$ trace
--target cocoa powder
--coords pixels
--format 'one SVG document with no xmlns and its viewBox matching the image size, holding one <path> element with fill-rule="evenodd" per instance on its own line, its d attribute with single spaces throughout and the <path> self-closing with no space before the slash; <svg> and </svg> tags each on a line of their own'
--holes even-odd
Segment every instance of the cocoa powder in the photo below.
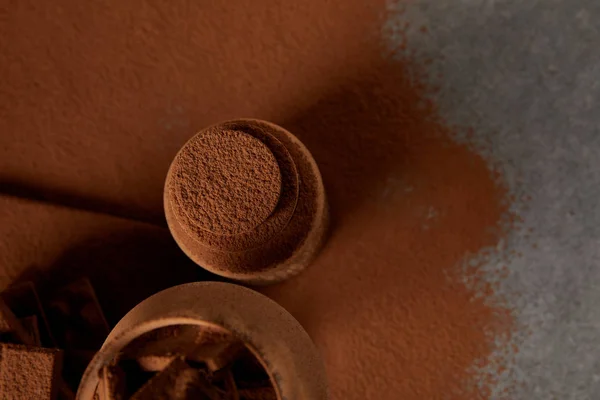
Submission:
<svg viewBox="0 0 600 400">
<path fill-rule="evenodd" d="M 36 28 L 5 36 L 8 63 L 0 63 L 4 68 L 7 118 L 1 120 L 7 137 L 3 169 L 48 195 L 51 188 L 65 188 L 50 198 L 80 207 L 82 198 L 86 207 L 155 220 L 161 213 L 160 182 L 177 145 L 190 135 L 186 124 L 200 126 L 238 114 L 265 115 L 297 134 L 316 157 L 327 184 L 335 228 L 322 256 L 305 275 L 272 290 L 272 294 L 306 325 L 325 356 L 333 399 L 487 399 L 486 393 L 453 395 L 474 377 L 469 368 L 478 360 L 484 360 L 495 347 L 484 332 L 491 326 L 501 331 L 510 327 L 501 310 L 484 301 L 493 291 L 477 292 L 462 284 L 459 265 L 464 258 L 498 242 L 502 237 L 498 222 L 505 210 L 501 203 L 505 193 L 480 157 L 468 147 L 451 141 L 452 131 L 438 117 L 428 98 L 428 88 L 412 79 L 414 60 L 385 58 L 390 52 L 380 46 L 383 13 L 389 1 L 307 1 L 290 8 L 287 2 L 250 0 L 239 2 L 173 2 L 118 3 L 119 14 L 95 4 L 65 3 L 65 8 L 31 1 L 31 11 L 16 6 L 10 15 Z M 76 95 L 66 90 L 47 65 L 67 74 Z M 150 34 L 136 36 L 135 43 L 121 40 L 141 26 Z M 182 62 L 154 59 L 153 55 L 167 51 Z M 10 68 L 25 59 L 28 68 Z M 86 166 L 87 175 L 69 165 Z M 64 151 L 49 153 L 49 143 Z M 97 115 L 101 122 L 80 115 Z M 86 141 L 79 140 L 83 131 L 87 132 Z M 115 172 L 115 165 L 128 167 Z"/>
</svg>

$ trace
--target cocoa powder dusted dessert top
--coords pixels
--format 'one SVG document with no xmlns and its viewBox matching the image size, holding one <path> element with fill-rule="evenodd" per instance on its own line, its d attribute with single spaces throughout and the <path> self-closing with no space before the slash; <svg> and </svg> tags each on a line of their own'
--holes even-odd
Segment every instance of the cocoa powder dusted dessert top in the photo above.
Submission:
<svg viewBox="0 0 600 400">
<path fill-rule="evenodd" d="M 185 214 L 190 222 L 202 229 L 221 235 L 233 235 L 249 231 L 267 219 L 278 203 L 281 190 L 281 175 L 278 164 L 272 152 L 259 140 L 241 131 L 212 129 L 196 136 L 188 142 L 178 155 L 173 172 L 177 178 L 170 189 L 176 205 L 174 210 L 177 215 Z"/>
</svg>

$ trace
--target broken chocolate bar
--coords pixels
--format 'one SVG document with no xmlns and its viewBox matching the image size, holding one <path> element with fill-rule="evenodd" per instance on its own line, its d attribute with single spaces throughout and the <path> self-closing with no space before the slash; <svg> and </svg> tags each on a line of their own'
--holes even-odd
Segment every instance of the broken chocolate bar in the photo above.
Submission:
<svg viewBox="0 0 600 400">
<path fill-rule="evenodd" d="M 31 343 L 22 342 L 24 343 L 29 344 L 36 346 L 41 346 L 41 342 L 40 335 L 38 320 L 37 316 L 33 315 L 31 316 L 19 319 L 19 321 L 24 329 L 32 340 Z"/>
<path fill-rule="evenodd" d="M 103 400 L 124 400 L 126 397 L 126 384 L 124 371 L 117 365 L 108 365 L 101 368 L 100 375 L 101 398 Z"/>
<path fill-rule="evenodd" d="M 109 332 L 109 327 L 98 302 L 93 288 L 87 278 L 82 278 L 58 289 L 48 299 L 46 306 L 46 311 L 52 334 L 59 346 L 66 349 L 91 350 L 97 351 L 101 347 Z"/>
<path fill-rule="evenodd" d="M 131 398 L 131 400 L 152 400 L 159 399 L 182 400 L 194 399 L 217 400 L 222 398 L 220 393 L 214 388 L 209 383 L 202 372 L 189 366 L 182 358 L 177 358 L 172 362 L 163 370 L 159 372 L 137 391 Z"/>
<path fill-rule="evenodd" d="M 43 346 L 48 347 L 54 347 L 56 344 L 48 326 L 48 322 L 35 287 L 32 282 L 27 282 L 18 284 L 12 286 L 0 293 L 0 297 L 12 311 L 17 318 L 23 318 L 35 315 L 38 320 L 38 326 L 40 334 L 40 339 Z"/>
<path fill-rule="evenodd" d="M 27 332 L 7 305 L 0 298 L 0 340 L 6 342 L 17 343 L 34 344 L 33 339 Z"/>
</svg>

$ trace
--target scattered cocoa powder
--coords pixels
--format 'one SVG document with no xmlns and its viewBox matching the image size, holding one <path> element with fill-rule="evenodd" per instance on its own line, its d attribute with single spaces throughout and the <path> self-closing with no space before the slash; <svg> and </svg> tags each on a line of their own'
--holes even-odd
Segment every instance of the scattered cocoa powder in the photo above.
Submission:
<svg viewBox="0 0 600 400">
<path fill-rule="evenodd" d="M 2 398 L 14 400 L 52 400 L 56 398 L 58 388 L 57 384 L 59 380 L 62 366 L 62 354 L 60 350 L 0 343 L 0 391 Z"/>
<path fill-rule="evenodd" d="M 7 342 L 7 341 L 19 343 L 33 344 L 33 338 L 22 325 L 2 299 L 0 299 L 0 341 Z"/>
<path fill-rule="evenodd" d="M 204 267 L 233 278 L 242 278 L 247 281 L 275 281 L 299 272 L 314 256 L 324 237 L 328 220 L 324 193 L 318 170 L 307 151 L 291 134 L 273 124 L 255 120 L 237 120 L 224 123 L 208 128 L 191 139 L 176 157 L 171 167 L 165 187 L 165 210 L 171 231 L 180 245 L 190 257 Z M 243 132 L 261 141 L 273 154 L 281 172 L 281 194 L 278 205 L 272 214 L 245 235 L 214 236 L 196 225 L 186 209 L 196 207 L 192 201 L 183 201 L 180 181 L 190 181 L 185 184 L 187 192 L 196 184 L 189 171 L 194 171 L 193 164 L 201 155 L 195 155 L 193 148 L 195 142 L 206 135 L 215 136 L 214 130 L 223 135 L 229 132 Z M 260 279 L 252 276 L 261 272 Z M 255 165 L 255 169 L 261 169 L 261 165 Z"/>
<path fill-rule="evenodd" d="M 331 237 L 314 265 L 295 279 L 263 291 L 291 311 L 313 337 L 325 358 L 332 399 L 488 400 L 495 380 L 493 374 L 476 383 L 474 372 L 477 365 L 498 368 L 487 359 L 498 347 L 496 338 L 510 335 L 513 326 L 510 312 L 489 299 L 494 293 L 482 274 L 468 274 L 479 285 L 466 285 L 463 262 L 485 248 L 494 248 L 507 232 L 502 227 L 508 215 L 506 189 L 484 159 L 468 145 L 453 141 L 453 131 L 439 118 L 428 88 L 419 77 L 419 67 L 406 58 L 376 61 L 380 54 L 362 53 L 371 63 L 357 74 L 340 79 L 329 93 L 324 93 L 318 102 L 284 125 L 299 136 L 311 149 L 321 168 L 331 206 L 333 225 Z"/>
</svg>

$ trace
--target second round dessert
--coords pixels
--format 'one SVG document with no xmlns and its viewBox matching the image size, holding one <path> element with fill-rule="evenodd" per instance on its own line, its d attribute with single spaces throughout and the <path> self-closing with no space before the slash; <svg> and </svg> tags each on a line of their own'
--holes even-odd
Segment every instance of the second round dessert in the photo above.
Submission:
<svg viewBox="0 0 600 400">
<path fill-rule="evenodd" d="M 324 188 L 318 168 L 310 153 L 296 137 L 277 125 L 261 120 L 242 119 L 229 121 L 206 128 L 190 139 L 177 154 L 168 172 L 164 194 L 165 213 L 169 227 L 175 239 L 184 252 L 199 265 L 219 275 L 252 284 L 270 283 L 280 281 L 300 272 L 314 258 L 324 239 L 328 218 Z"/>
</svg>

